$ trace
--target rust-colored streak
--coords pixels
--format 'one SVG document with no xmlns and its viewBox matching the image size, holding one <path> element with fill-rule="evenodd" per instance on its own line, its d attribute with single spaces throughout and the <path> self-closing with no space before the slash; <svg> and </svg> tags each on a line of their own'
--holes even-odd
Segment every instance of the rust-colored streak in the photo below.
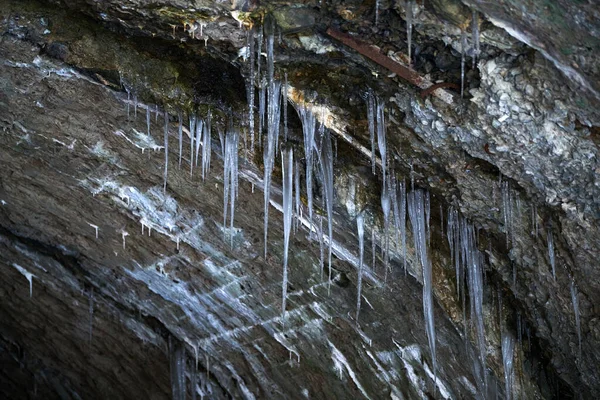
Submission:
<svg viewBox="0 0 600 400">
<path fill-rule="evenodd" d="M 352 48 L 361 54 L 387 69 L 393 72 L 398 76 L 419 87 L 423 86 L 423 78 L 415 71 L 395 61 L 381 53 L 377 48 L 360 40 L 355 38 L 350 35 L 329 27 L 326 33 L 333 38 Z"/>
<path fill-rule="evenodd" d="M 437 89 L 444 88 L 449 88 L 460 89 L 460 86 L 454 83 L 446 82 L 440 82 L 442 83 L 437 83 L 425 89 L 420 93 L 420 98 L 424 99 L 433 92 Z"/>
</svg>

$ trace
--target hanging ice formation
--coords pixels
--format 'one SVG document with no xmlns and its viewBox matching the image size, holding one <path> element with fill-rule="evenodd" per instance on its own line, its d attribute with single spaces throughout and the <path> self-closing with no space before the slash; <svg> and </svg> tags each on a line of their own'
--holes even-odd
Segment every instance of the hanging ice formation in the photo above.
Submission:
<svg viewBox="0 0 600 400">
<path fill-rule="evenodd" d="M 505 383 L 505 400 L 512 400 L 512 391 L 514 376 L 514 362 L 513 358 L 514 354 L 514 338 L 511 334 L 506 331 L 502 331 L 502 355 L 504 371 Z"/>
<path fill-rule="evenodd" d="M 406 197 L 406 184 L 404 180 L 400 184 L 400 200 L 399 198 L 400 206 L 400 235 L 402 243 L 402 247 L 403 265 L 405 275 L 407 274 L 406 243 L 406 206 L 407 202 Z"/>
<path fill-rule="evenodd" d="M 195 148 L 195 150 L 194 163 L 197 168 L 198 166 L 198 162 L 200 150 L 200 146 L 202 139 L 204 125 L 204 121 L 202 119 L 198 118 L 197 117 L 196 126 Z"/>
<path fill-rule="evenodd" d="M 330 290 L 332 269 L 331 267 L 332 261 L 333 239 L 332 235 L 333 213 L 333 198 L 334 194 L 333 187 L 333 155 L 329 131 L 322 126 L 321 129 L 321 151 L 319 152 L 319 156 L 323 181 L 323 189 L 326 205 L 328 224 L 329 249 L 328 258 L 328 278 L 328 290 Z"/>
<path fill-rule="evenodd" d="M 357 283 L 357 295 L 356 318 L 356 322 L 358 326 L 359 317 L 361 302 L 362 279 L 363 271 L 364 245 L 364 217 L 362 212 L 357 215 L 357 229 L 359 241 L 359 265 Z"/>
<path fill-rule="evenodd" d="M 292 225 L 293 207 L 293 192 L 292 188 L 293 182 L 293 151 L 291 148 L 282 150 L 283 203 L 284 225 L 284 251 L 283 272 L 282 295 L 282 321 L 285 315 L 288 280 L 288 263 L 289 245 L 290 233 Z"/>
<path fill-rule="evenodd" d="M 382 180 L 384 188 L 385 189 L 387 182 L 386 176 L 387 166 L 387 152 L 386 135 L 386 131 L 384 111 L 385 105 L 383 101 L 379 98 L 377 98 L 376 110 L 377 130 L 377 138 L 378 146 L 380 154 L 382 167 Z"/>
<path fill-rule="evenodd" d="M 375 23 L 376 27 L 378 25 L 379 17 L 380 4 L 380 0 L 376 0 L 375 9 Z"/>
<path fill-rule="evenodd" d="M 281 90 L 281 83 L 274 80 L 274 38 L 271 25 L 271 31 L 267 36 L 267 73 L 268 79 L 267 84 L 268 96 L 267 119 L 267 142 L 263 146 L 264 176 L 264 252 L 266 258 L 267 252 L 268 218 L 270 196 L 270 191 L 271 179 L 278 142 L 279 132 L 281 100 L 280 102 Z"/>
<path fill-rule="evenodd" d="M 146 109 L 146 114 L 147 132 L 147 136 L 150 136 L 150 128 L 151 122 L 150 115 L 150 106 L 147 106 Z"/>
<path fill-rule="evenodd" d="M 191 114 L 189 118 L 190 146 L 190 174 L 191 176 L 193 172 L 194 150 L 194 138 L 196 130 L 196 119 L 197 119 L 196 115 Z"/>
<path fill-rule="evenodd" d="M 324 242 L 323 221 L 323 216 L 319 214 L 319 235 L 320 257 L 320 275 L 321 281 L 323 280 L 324 262 Z"/>
<path fill-rule="evenodd" d="M 581 357 L 581 330 L 580 313 L 578 297 L 578 293 L 574 278 L 571 278 L 571 282 L 570 287 L 571 296 L 575 317 L 576 326 L 578 338 L 578 353 L 580 359 Z"/>
<path fill-rule="evenodd" d="M 30 297 L 32 297 L 32 284 L 34 275 L 28 271 L 26 269 L 15 263 L 11 265 L 16 269 L 27 279 L 29 283 L 29 287 Z"/>
<path fill-rule="evenodd" d="M 185 355 L 185 349 L 181 343 L 170 336 L 169 338 L 170 372 L 171 377 L 172 397 L 173 400 L 185 400 L 186 396 L 185 368 L 186 364 Z"/>
<path fill-rule="evenodd" d="M 502 206 L 505 232 L 506 236 L 507 247 L 511 247 L 510 246 L 512 235 L 512 206 L 510 185 L 508 181 L 501 181 L 501 188 Z"/>
<path fill-rule="evenodd" d="M 408 55 L 409 65 L 413 64 L 412 63 L 412 41 L 413 19 L 413 14 L 414 0 L 409 0 L 405 2 L 405 17 L 407 29 L 407 39 Z"/>
<path fill-rule="evenodd" d="M 375 142 L 375 108 L 374 97 L 371 91 L 367 95 L 367 105 L 368 125 L 371 147 L 371 153 L 372 173 L 375 174 L 376 172 L 376 165 Z"/>
<path fill-rule="evenodd" d="M 424 201 L 425 195 L 422 190 L 412 190 L 408 195 L 408 212 L 413 230 L 414 246 L 418 264 L 422 267 L 423 275 L 423 307 L 426 329 L 431 355 L 434 374 L 435 376 L 437 369 L 435 335 L 433 299 L 432 265 L 428 255 L 427 242 L 425 207 Z"/>
<path fill-rule="evenodd" d="M 179 161 L 178 163 L 180 169 L 181 167 L 182 158 L 183 142 L 183 119 L 182 114 L 180 111 L 178 114 L 178 130 L 179 150 Z"/>
<path fill-rule="evenodd" d="M 556 280 L 555 259 L 555 254 L 554 243 L 553 239 L 552 228 L 548 229 L 547 237 L 548 249 L 549 259 L 551 267 L 554 280 Z"/>
<path fill-rule="evenodd" d="M 300 223 L 301 215 L 300 189 L 300 164 L 296 159 L 295 166 L 294 182 L 295 204 L 295 231 L 297 231 Z"/>
<path fill-rule="evenodd" d="M 255 124 L 254 120 L 255 104 L 255 30 L 254 26 L 249 33 L 248 45 L 249 51 L 249 76 L 247 85 L 248 99 L 248 128 L 250 132 L 251 152 L 254 153 L 255 139 Z"/>
<path fill-rule="evenodd" d="M 210 110 L 209 110 L 206 122 L 204 124 L 202 140 L 202 179 L 204 180 L 210 170 L 211 156 L 212 141 L 211 140 L 211 124 L 212 114 Z"/>
<path fill-rule="evenodd" d="M 227 224 L 227 209 L 228 203 L 230 210 L 230 225 L 231 235 L 230 237 L 231 245 L 233 245 L 233 229 L 235 205 L 235 200 L 237 196 L 238 178 L 238 146 L 239 136 L 237 131 L 230 129 L 226 134 L 225 140 L 224 159 L 224 174 L 223 178 L 224 192 L 224 204 L 223 219 L 224 217 L 223 227 L 226 228 Z"/>
<path fill-rule="evenodd" d="M 310 226 L 312 226 L 313 206 L 313 193 L 312 189 L 313 185 L 312 171 L 313 167 L 313 158 L 315 143 L 316 117 L 312 111 L 305 107 L 299 107 L 298 111 L 302 124 L 304 143 L 304 147 L 306 170 L 306 183 L 307 197 L 308 217 Z"/>
<path fill-rule="evenodd" d="M 165 157 L 164 178 L 163 189 L 163 193 L 166 193 L 166 189 L 168 173 L 168 128 L 169 116 L 167 111 L 165 109 L 164 114 L 164 123 L 165 121 L 164 130 L 164 143 Z"/>
<path fill-rule="evenodd" d="M 464 95 L 464 91 L 465 69 L 465 58 L 467 47 L 467 35 L 465 31 L 461 31 L 460 41 L 461 45 L 461 99 Z"/>
<path fill-rule="evenodd" d="M 93 315 L 94 303 L 93 288 L 92 288 L 89 293 L 88 297 L 89 303 L 89 342 L 91 343 L 92 339 L 93 329 Z"/>
<path fill-rule="evenodd" d="M 479 21 L 479 15 L 477 11 L 473 10 L 472 15 L 472 26 L 471 24 L 472 29 L 473 53 L 473 68 L 475 68 L 477 63 L 478 58 L 480 53 L 480 44 Z"/>
<path fill-rule="evenodd" d="M 390 203 L 389 184 L 384 186 L 383 191 L 381 197 L 381 204 L 384 217 L 384 258 L 385 256 L 384 266 L 385 270 L 384 275 L 385 276 L 384 281 L 386 284 L 388 275 L 389 263 L 389 229 Z"/>
<path fill-rule="evenodd" d="M 467 277 L 470 303 L 470 312 L 471 320 L 475 327 L 477 341 L 478 359 L 481 370 L 475 365 L 475 375 L 484 378 L 477 381 L 481 393 L 487 393 L 485 335 L 483 317 L 483 256 L 477 247 L 477 242 L 474 227 L 452 207 L 448 210 L 447 229 L 447 236 L 452 259 L 455 263 L 457 287 L 457 295 L 462 298 L 464 323 L 465 327 L 465 340 L 467 334 L 466 307 L 466 296 L 464 284 L 465 277 Z"/>
<path fill-rule="evenodd" d="M 288 105 L 287 101 L 288 97 L 288 88 L 287 71 L 284 76 L 284 88 L 282 97 L 284 117 L 284 141 L 288 141 Z"/>
</svg>

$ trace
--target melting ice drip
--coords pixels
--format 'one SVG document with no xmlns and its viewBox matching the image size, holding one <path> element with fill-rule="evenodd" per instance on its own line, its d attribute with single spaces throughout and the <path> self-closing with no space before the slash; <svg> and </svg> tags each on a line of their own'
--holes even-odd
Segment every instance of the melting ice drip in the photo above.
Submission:
<svg viewBox="0 0 600 400">
<path fill-rule="evenodd" d="M 425 208 L 425 193 L 421 190 L 412 190 L 408 195 L 408 212 L 413 230 L 414 246 L 417 260 L 423 271 L 423 306 L 426 329 L 430 350 L 434 374 L 434 376 L 437 372 L 434 316 L 433 303 L 433 296 L 432 265 L 428 255 L 427 242 L 427 233 L 426 228 L 429 224 L 425 222 L 426 217 Z"/>
<path fill-rule="evenodd" d="M 413 19 L 413 14 L 414 0 L 409 0 L 405 2 L 405 17 L 407 29 L 407 39 L 408 55 L 409 65 L 412 64 L 412 41 Z"/>
<path fill-rule="evenodd" d="M 298 107 L 298 113 L 302 122 L 304 150 L 306 167 L 306 184 L 307 196 L 308 216 L 309 222 L 312 226 L 313 220 L 313 196 L 312 191 L 313 183 L 312 181 L 313 159 L 315 144 L 316 118 L 313 112 L 309 109 L 305 107 Z"/>
<path fill-rule="evenodd" d="M 327 210 L 329 243 L 328 264 L 328 291 L 330 291 L 331 283 L 332 267 L 333 237 L 332 233 L 333 217 L 333 198 L 334 194 L 333 187 L 333 154 L 329 130 L 325 129 L 324 126 L 321 126 L 321 149 L 319 153 L 319 158 L 321 169 L 323 185 L 323 191 L 325 195 L 326 210 Z"/>
<path fill-rule="evenodd" d="M 581 332 L 580 311 L 579 306 L 578 293 L 574 278 L 571 279 L 570 289 L 572 301 L 575 317 L 576 326 L 578 338 L 578 355 L 581 360 Z"/>
<path fill-rule="evenodd" d="M 223 175 L 224 195 L 223 228 L 226 228 L 227 216 L 227 206 L 230 205 L 230 236 L 231 246 L 233 246 L 233 229 L 235 205 L 235 200 L 237 196 L 238 186 L 238 179 L 239 175 L 238 170 L 238 146 L 239 136 L 236 130 L 231 130 L 227 132 L 225 139 L 224 158 L 224 177 Z"/>
</svg>

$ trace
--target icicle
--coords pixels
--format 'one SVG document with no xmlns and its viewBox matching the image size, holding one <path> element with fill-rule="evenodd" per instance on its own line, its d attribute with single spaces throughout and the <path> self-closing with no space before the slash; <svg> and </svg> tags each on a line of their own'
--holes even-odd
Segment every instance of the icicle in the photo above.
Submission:
<svg viewBox="0 0 600 400">
<path fill-rule="evenodd" d="M 426 329 L 431 355 L 434 373 L 435 376 L 437 369 L 434 316 L 433 309 L 433 288 L 432 265 L 428 255 L 426 235 L 425 215 L 424 194 L 422 190 L 413 190 L 408 195 L 408 212 L 413 230 L 414 246 L 417 259 L 422 268 L 423 274 L 423 306 Z"/>
<path fill-rule="evenodd" d="M 277 140 L 279 135 L 280 109 L 281 102 L 280 100 L 281 86 L 280 82 L 270 80 L 268 91 L 269 100 L 267 114 L 268 129 L 267 130 L 267 140 L 266 147 L 263 151 L 264 173 L 264 241 L 265 259 L 267 254 L 268 217 L 270 197 L 270 192 L 271 178 L 274 165 L 277 144 Z M 268 52 L 272 53 L 273 38 L 272 34 L 267 37 L 268 48 Z M 268 66 L 270 77 L 273 67 L 271 64 L 273 60 L 272 57 L 268 57 Z"/>
<path fill-rule="evenodd" d="M 356 324 L 358 325 L 361 302 L 362 279 L 363 271 L 364 244 L 364 218 L 362 212 L 357 216 L 357 227 L 359 242 L 359 265 L 357 283 L 357 296 L 356 319 Z"/>
<path fill-rule="evenodd" d="M 375 9 L 375 24 L 377 27 L 379 20 L 379 16 L 380 4 L 380 0 L 376 0 Z"/>
<path fill-rule="evenodd" d="M 284 119 L 284 141 L 286 141 L 287 143 L 288 137 L 288 83 L 287 72 L 285 72 L 284 77 L 284 89 L 282 98 L 283 102 L 282 107 L 283 105 Z"/>
<path fill-rule="evenodd" d="M 329 250 L 328 259 L 329 275 L 328 290 L 330 292 L 332 268 L 332 259 L 333 239 L 332 235 L 333 215 L 333 198 L 334 194 L 333 189 L 333 155 L 329 131 L 323 128 L 321 150 L 319 155 L 323 180 L 323 191 L 325 195 L 327 215 L 328 219 Z"/>
<path fill-rule="evenodd" d="M 180 111 L 178 114 L 178 123 L 179 121 L 178 129 L 179 149 L 179 168 L 181 168 L 182 157 L 183 143 L 183 119 L 182 114 Z"/>
<path fill-rule="evenodd" d="M 508 181 L 501 181 L 501 192 L 503 207 L 503 214 L 505 233 L 506 237 L 507 247 L 510 247 L 511 230 L 512 220 L 512 210 L 510 198 L 510 186 Z"/>
<path fill-rule="evenodd" d="M 390 203 L 390 199 L 389 190 L 384 184 L 384 189 L 381 196 L 381 204 L 384 217 L 384 252 L 385 258 L 384 266 L 385 270 L 384 275 L 384 283 L 387 283 L 387 278 L 389 266 L 389 225 Z"/>
<path fill-rule="evenodd" d="M 467 36 L 465 31 L 461 31 L 461 35 L 460 39 L 461 43 L 461 98 L 465 97 L 464 96 L 464 91 L 465 69 L 465 58 L 467 47 Z"/>
<path fill-rule="evenodd" d="M 202 119 L 197 119 L 196 126 L 195 148 L 195 166 L 198 167 L 198 162 L 200 150 L 200 146 L 202 141 L 204 122 Z"/>
<path fill-rule="evenodd" d="M 124 250 L 126 246 L 125 237 L 129 235 L 126 231 L 122 230 L 122 236 L 123 248 Z"/>
<path fill-rule="evenodd" d="M 407 39 L 408 55 L 409 65 L 412 65 L 412 41 L 413 19 L 413 14 L 414 0 L 409 0 L 405 2 L 405 17 L 407 29 Z"/>
<path fill-rule="evenodd" d="M 168 128 L 169 116 L 166 110 L 164 112 L 165 127 L 164 125 L 164 141 L 165 159 L 164 176 L 163 193 L 166 193 L 166 189 L 168 173 Z"/>
<path fill-rule="evenodd" d="M 248 125 L 250 133 L 251 149 L 251 153 L 254 154 L 255 144 L 255 123 L 254 119 L 255 107 L 255 36 L 255 28 L 253 27 L 250 32 L 248 41 L 249 43 L 249 54 L 250 52 L 249 63 L 250 71 L 247 85 L 248 97 Z"/>
<path fill-rule="evenodd" d="M 306 170 L 306 176 L 307 204 L 309 225 L 312 226 L 313 208 L 313 192 L 312 188 L 313 184 L 312 172 L 313 164 L 313 156 L 315 144 L 316 117 L 312 111 L 305 107 L 300 107 L 298 110 L 300 118 L 302 123 L 304 143 L 304 147 Z"/>
<path fill-rule="evenodd" d="M 193 172 L 194 149 L 194 138 L 196 130 L 196 122 L 197 118 L 196 115 L 190 115 L 189 119 L 190 121 L 190 130 L 189 128 L 190 136 L 190 176 L 192 176 Z"/>
<path fill-rule="evenodd" d="M 185 374 L 186 374 L 185 368 L 186 364 L 185 360 L 186 356 L 184 347 L 181 343 L 177 341 L 173 343 L 176 340 L 169 336 L 170 372 L 171 376 L 172 398 L 174 400 L 185 400 L 186 396 Z"/>
<path fill-rule="evenodd" d="M 295 231 L 297 232 L 300 223 L 301 215 L 300 187 L 300 163 L 296 160 L 295 165 L 294 185 L 295 199 L 295 212 L 296 216 L 295 223 Z"/>
<path fill-rule="evenodd" d="M 377 141 L 381 159 L 383 175 L 382 174 L 382 179 L 384 190 L 387 183 L 386 175 L 387 165 L 387 156 L 386 131 L 385 118 L 384 111 L 385 105 L 381 99 L 377 98 L 376 112 L 377 128 Z"/>
<path fill-rule="evenodd" d="M 155 108 L 155 123 L 158 123 L 158 119 L 159 115 L 160 114 L 158 105 L 156 103 Z"/>
<path fill-rule="evenodd" d="M 392 172 L 390 175 L 391 183 L 390 190 L 391 196 L 390 194 L 394 216 L 395 249 L 398 250 L 399 242 L 400 220 L 398 198 L 398 186 L 396 174 Z"/>
<path fill-rule="evenodd" d="M 230 238 L 232 248 L 233 246 L 233 231 L 235 204 L 235 200 L 237 196 L 238 166 L 238 150 L 239 136 L 236 131 L 228 131 L 225 138 L 224 161 L 224 175 L 223 179 L 224 189 L 224 217 L 223 228 L 227 226 L 227 206 L 229 203 L 230 209 Z"/>
<path fill-rule="evenodd" d="M 480 44 L 479 21 L 479 15 L 477 11 L 473 9 L 472 16 L 472 38 L 474 50 L 473 53 L 473 68 L 475 68 L 477 63 L 478 58 L 480 53 Z"/>
<path fill-rule="evenodd" d="M 550 263 L 554 280 L 556 281 L 555 259 L 554 241 L 553 240 L 552 228 L 549 228 L 547 235 L 548 251 Z"/>
<path fill-rule="evenodd" d="M 514 364 L 513 360 L 514 354 L 514 337 L 509 333 L 507 331 L 503 331 L 502 336 L 502 356 L 504 369 L 505 385 L 505 400 L 512 400 L 512 393 L 514 374 Z"/>
<path fill-rule="evenodd" d="M 376 238 L 374 226 L 371 231 L 371 243 L 372 263 L 372 269 L 374 273 L 376 269 Z"/>
<path fill-rule="evenodd" d="M 367 107 L 368 123 L 368 127 L 370 136 L 371 150 L 371 154 L 372 172 L 375 176 L 376 170 L 376 165 L 375 142 L 375 113 L 374 96 L 370 91 L 367 96 Z"/>
<path fill-rule="evenodd" d="M 323 221 L 323 217 L 321 214 L 319 217 L 319 235 L 320 257 L 320 271 L 321 281 L 323 281 L 324 263 L 324 242 Z"/>
<path fill-rule="evenodd" d="M 131 94 L 130 90 L 126 88 L 127 96 L 126 110 L 127 112 L 127 120 L 129 120 L 130 116 L 130 110 Z"/>
<path fill-rule="evenodd" d="M 407 265 L 406 248 L 407 250 L 406 241 L 406 184 L 404 179 L 400 185 L 400 233 L 402 244 L 403 265 L 405 276 L 407 275 Z"/>
<path fill-rule="evenodd" d="M 134 105 L 134 118 L 137 119 L 137 110 L 138 102 L 137 95 L 135 94 L 133 95 Z"/>
<path fill-rule="evenodd" d="M 150 119 L 150 108 L 148 105 L 146 108 L 146 114 L 147 132 L 147 136 L 150 136 L 150 124 L 151 126 Z"/>
<path fill-rule="evenodd" d="M 209 110 L 206 122 L 204 125 L 203 134 L 202 145 L 203 143 L 202 152 L 202 179 L 204 180 L 208 174 L 210 169 L 211 157 L 211 149 L 212 145 L 211 136 L 211 125 L 212 115 L 210 110 Z"/>
<path fill-rule="evenodd" d="M 576 325 L 578 340 L 578 358 L 581 359 L 582 344 L 581 335 L 580 309 L 579 307 L 578 292 L 575 282 L 574 278 L 571 278 L 570 290 L 571 294 L 572 303 L 574 311 Z"/>
<path fill-rule="evenodd" d="M 283 267 L 282 300 L 282 320 L 284 320 L 285 315 L 288 278 L 288 258 L 290 233 L 292 225 L 293 205 L 293 151 L 292 149 L 282 150 L 283 203 L 284 225 L 284 258 Z"/>
</svg>

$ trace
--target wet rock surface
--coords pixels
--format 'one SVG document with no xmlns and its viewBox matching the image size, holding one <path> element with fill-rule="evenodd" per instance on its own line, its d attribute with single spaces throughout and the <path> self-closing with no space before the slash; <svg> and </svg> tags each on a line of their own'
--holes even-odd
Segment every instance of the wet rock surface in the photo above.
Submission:
<svg viewBox="0 0 600 400">
<path fill-rule="evenodd" d="M 520 15 L 510 2 L 439 1 L 413 4 L 412 61 L 406 55 L 406 5 L 401 2 L 340 2 L 84 1 L 70 0 L 42 2 L 0 0 L 0 133 L 2 168 L 0 172 L 0 332 L 2 393 L 10 398 L 170 398 L 176 389 L 178 359 L 185 364 L 187 393 L 210 398 L 465 398 L 505 396 L 501 338 L 504 332 L 516 337 L 514 398 L 595 398 L 600 395 L 598 318 L 600 231 L 600 168 L 598 157 L 597 19 L 587 3 L 525 1 Z M 304 226 L 291 236 L 286 316 L 281 316 L 283 230 L 280 159 L 275 160 L 267 258 L 263 257 L 263 153 L 251 150 L 247 111 L 247 81 L 258 65 L 251 66 L 247 37 L 272 29 L 275 34 L 275 78 L 288 81 L 288 145 L 304 170 L 302 126 L 294 108 L 307 105 L 332 133 L 335 148 L 332 283 L 320 268 L 320 240 Z M 366 94 L 369 90 L 385 102 L 389 166 L 410 189 L 426 189 L 430 195 L 430 255 L 432 259 L 437 371 L 433 370 L 423 313 L 423 276 L 413 244 L 411 222 L 407 222 L 407 263 L 392 231 L 389 276 L 384 284 L 384 220 L 381 208 L 381 169 L 372 175 Z M 453 209 L 475 226 L 484 270 L 483 309 L 487 377 L 483 395 L 477 370 L 477 332 L 470 298 L 460 298 L 446 220 Z M 352 34 L 396 62 L 412 65 L 421 77 L 453 84 L 429 95 L 326 33 L 329 27 Z M 220 134 L 233 128 L 240 131 L 240 181 L 233 229 L 223 225 L 223 167 Z M 213 115 L 213 158 L 209 175 L 202 180 L 200 167 L 190 172 L 188 113 L 209 114 Z M 367 233 L 360 324 L 355 321 L 358 244 L 355 217 L 364 212 Z M 314 198 L 316 215 L 326 220 L 324 184 L 315 167 Z M 477 10 L 482 52 L 473 65 L 472 10 Z M 467 31 L 465 98 L 461 100 L 461 30 Z M 167 112 L 169 159 L 166 192 L 163 188 L 164 156 L 163 111 Z M 178 114 L 185 119 L 182 164 L 179 168 Z M 267 51 L 263 44 L 260 68 L 267 72 Z M 302 203 L 306 207 L 306 188 L 302 172 Z"/>
</svg>

